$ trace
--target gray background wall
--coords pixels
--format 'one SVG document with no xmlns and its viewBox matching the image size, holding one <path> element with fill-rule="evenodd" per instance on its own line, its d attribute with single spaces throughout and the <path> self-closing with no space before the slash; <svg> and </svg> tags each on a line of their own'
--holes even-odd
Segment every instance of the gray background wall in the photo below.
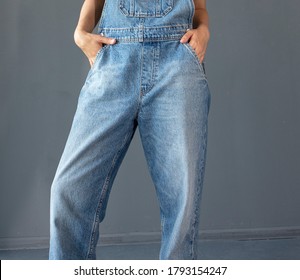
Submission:
<svg viewBox="0 0 300 280">
<path fill-rule="evenodd" d="M 300 2 L 296 0 L 283 1 L 207 0 L 211 23 L 211 38 L 206 58 L 206 68 L 212 95 L 207 165 L 200 226 L 202 237 L 248 237 L 300 235 L 300 150 L 299 146 L 300 140 L 300 84 L 299 73 L 300 57 L 299 16 Z M 0 19 L 1 42 L 0 49 L 0 248 L 47 246 L 49 231 L 49 201 L 50 185 L 69 131 L 79 92 L 89 68 L 88 61 L 73 42 L 73 32 L 77 22 L 82 1 L 1 0 Z M 159 239 L 160 225 L 158 207 L 151 179 L 149 175 L 137 131 L 115 181 L 108 207 L 106 219 L 101 226 L 103 242 L 153 241 Z"/>
</svg>

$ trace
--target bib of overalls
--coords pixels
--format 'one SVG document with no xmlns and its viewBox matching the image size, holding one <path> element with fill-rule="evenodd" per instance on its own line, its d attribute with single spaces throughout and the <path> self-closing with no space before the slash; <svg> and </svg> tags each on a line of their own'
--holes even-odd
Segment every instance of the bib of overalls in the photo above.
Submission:
<svg viewBox="0 0 300 280">
<path fill-rule="evenodd" d="M 117 40 L 125 42 L 132 42 L 155 41 L 173 39 L 179 39 L 187 30 L 192 28 L 192 20 L 194 13 L 194 4 L 193 0 L 106 0 L 104 6 L 98 28 L 98 33 L 104 36 L 116 38 Z"/>
</svg>

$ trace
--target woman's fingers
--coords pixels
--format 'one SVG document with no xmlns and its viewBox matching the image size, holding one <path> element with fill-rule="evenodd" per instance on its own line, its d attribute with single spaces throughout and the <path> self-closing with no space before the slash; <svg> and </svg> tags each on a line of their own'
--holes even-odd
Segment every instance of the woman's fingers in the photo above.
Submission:
<svg viewBox="0 0 300 280">
<path fill-rule="evenodd" d="M 204 44 L 199 41 L 195 40 L 191 40 L 189 44 L 190 44 L 190 45 L 194 50 L 199 58 L 200 61 L 202 62 L 204 58 L 206 48 L 205 48 Z"/>
<path fill-rule="evenodd" d="M 199 59 L 201 63 L 203 62 L 207 46 L 208 39 L 205 35 L 201 30 L 193 29 L 188 31 L 187 31 L 181 39 L 180 41 L 181 43 L 185 43 L 189 42 L 189 45 L 193 48 Z"/>
<path fill-rule="evenodd" d="M 94 63 L 97 56 L 97 54 L 101 49 L 103 46 L 103 44 L 107 44 L 111 45 L 116 43 L 116 39 L 112 38 L 105 37 L 101 35 L 95 34 L 90 34 L 92 38 L 86 48 L 85 52 L 89 60 L 91 67 L 92 67 Z"/>
<path fill-rule="evenodd" d="M 110 38 L 97 34 L 76 30 L 74 34 L 75 43 L 78 45 L 87 57 L 91 66 L 93 65 L 96 58 L 97 54 L 100 50 L 102 48 L 103 44 L 107 44 L 111 45 L 116 43 L 116 41 L 114 38 Z"/>
</svg>

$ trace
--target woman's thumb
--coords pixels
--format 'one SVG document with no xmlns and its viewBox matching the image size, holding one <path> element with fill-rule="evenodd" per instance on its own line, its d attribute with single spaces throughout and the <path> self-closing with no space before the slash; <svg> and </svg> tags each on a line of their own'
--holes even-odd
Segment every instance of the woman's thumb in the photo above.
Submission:
<svg viewBox="0 0 300 280">
<path fill-rule="evenodd" d="M 105 44 L 114 44 L 116 43 L 116 39 L 102 36 L 103 35 L 96 35 L 99 42 Z"/>
<path fill-rule="evenodd" d="M 182 37 L 180 41 L 181 43 L 185 43 L 188 42 L 188 41 L 192 35 L 193 33 L 188 29 L 187 31 Z"/>
</svg>

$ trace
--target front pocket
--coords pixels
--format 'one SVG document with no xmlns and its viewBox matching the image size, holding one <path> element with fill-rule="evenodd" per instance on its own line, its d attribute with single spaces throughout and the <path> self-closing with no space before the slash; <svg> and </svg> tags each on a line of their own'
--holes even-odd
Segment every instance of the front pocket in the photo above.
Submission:
<svg viewBox="0 0 300 280">
<path fill-rule="evenodd" d="M 203 73 L 205 76 L 205 73 L 204 62 L 201 62 L 196 52 L 189 43 L 183 43 L 183 44 L 189 52 L 193 57 L 195 61 L 198 65 L 200 69 Z"/>
<path fill-rule="evenodd" d="M 101 56 L 101 55 L 105 49 L 109 46 L 107 43 L 106 45 L 102 45 L 102 46 L 99 50 L 96 55 L 95 60 L 91 68 L 92 70 L 96 64 Z"/>
<path fill-rule="evenodd" d="M 119 0 L 119 7 L 122 13 L 128 17 L 162 17 L 166 15 L 173 9 L 174 1 L 175 0 Z"/>
</svg>

